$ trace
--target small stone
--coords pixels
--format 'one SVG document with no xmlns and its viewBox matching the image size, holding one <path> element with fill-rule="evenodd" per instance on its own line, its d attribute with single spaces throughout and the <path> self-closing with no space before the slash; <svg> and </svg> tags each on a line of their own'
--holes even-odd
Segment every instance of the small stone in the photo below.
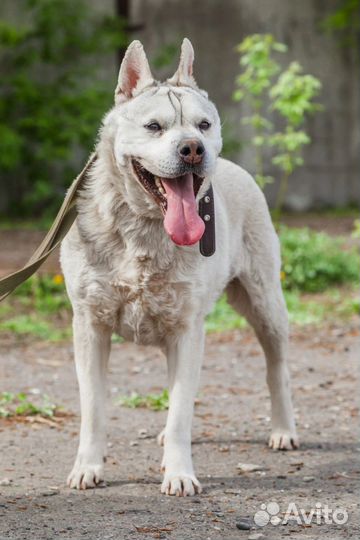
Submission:
<svg viewBox="0 0 360 540">
<path fill-rule="evenodd" d="M 139 429 L 138 433 L 138 437 L 142 439 L 146 438 L 148 437 L 148 433 L 147 429 L 143 428 L 141 429 Z"/>
<path fill-rule="evenodd" d="M 309 483 L 307 482 L 311 482 L 315 480 L 315 477 L 313 476 L 305 476 L 303 479 L 303 481 Z"/>
<path fill-rule="evenodd" d="M 248 472 L 263 471 L 264 469 L 264 467 L 260 465 L 249 463 L 238 463 L 237 468 L 238 469 L 242 472 Z"/>
<path fill-rule="evenodd" d="M 60 493 L 59 490 L 51 490 L 49 491 L 45 491 L 40 493 L 41 496 L 46 497 L 54 496 L 59 494 Z"/>
<path fill-rule="evenodd" d="M 130 441 L 129 444 L 131 447 L 137 446 L 139 445 L 138 441 Z"/>
<path fill-rule="evenodd" d="M 240 530 L 251 530 L 251 525 L 250 521 L 246 520 L 238 520 L 240 521 L 236 522 L 236 527 Z"/>
<path fill-rule="evenodd" d="M 6 477 L 1 480 L 0 481 L 0 486 L 7 486 L 11 485 L 12 481 L 12 480 Z"/>
<path fill-rule="evenodd" d="M 253 533 L 248 536 L 248 540 L 259 540 L 263 538 L 265 538 L 264 534 L 260 533 Z"/>
</svg>

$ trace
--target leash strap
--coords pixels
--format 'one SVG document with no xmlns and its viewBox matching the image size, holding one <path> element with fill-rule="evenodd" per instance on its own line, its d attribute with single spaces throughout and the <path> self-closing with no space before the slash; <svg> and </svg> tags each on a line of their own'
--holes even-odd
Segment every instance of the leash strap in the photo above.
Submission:
<svg viewBox="0 0 360 540">
<path fill-rule="evenodd" d="M 211 184 L 204 196 L 199 202 L 199 215 L 203 220 L 205 224 L 205 230 L 203 235 L 200 241 L 200 252 L 204 257 L 208 257 L 214 254 L 216 249 L 215 226 L 215 216 L 214 197 L 212 185 Z"/>
<path fill-rule="evenodd" d="M 43 263 L 47 258 L 58 246 L 66 235 L 76 218 L 77 213 L 76 208 L 76 197 L 79 189 L 88 171 L 96 160 L 97 156 L 93 152 L 81 173 L 75 178 L 68 191 L 60 209 L 50 229 L 40 245 L 23 268 L 11 274 L 0 279 L 0 302 L 4 299 L 16 288 L 30 277 Z"/>
<path fill-rule="evenodd" d="M 77 217 L 76 198 L 79 190 L 89 170 L 98 157 L 94 152 L 90 157 L 87 163 L 79 175 L 75 178 L 68 191 L 60 209 L 50 229 L 41 243 L 29 260 L 22 269 L 0 279 L 0 301 L 2 301 L 22 283 L 35 273 L 38 268 L 43 264 L 48 257 L 59 245 L 71 227 Z M 215 223 L 214 200 L 212 187 L 211 185 L 204 197 L 199 201 L 199 213 L 205 223 L 205 231 L 203 236 L 200 241 L 200 251 L 203 256 L 207 257 L 212 255 L 215 251 Z"/>
</svg>

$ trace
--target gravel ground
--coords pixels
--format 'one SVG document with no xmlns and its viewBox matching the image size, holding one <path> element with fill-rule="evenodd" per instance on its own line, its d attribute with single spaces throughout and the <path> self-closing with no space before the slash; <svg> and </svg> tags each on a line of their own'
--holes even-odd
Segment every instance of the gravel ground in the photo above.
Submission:
<svg viewBox="0 0 360 540">
<path fill-rule="evenodd" d="M 163 426 L 166 413 L 140 409 L 126 409 L 115 404 L 116 397 L 135 390 L 144 393 L 160 391 L 166 385 L 165 360 L 156 349 L 116 343 L 113 348 L 109 371 L 109 444 L 105 487 L 79 492 L 67 489 L 65 480 L 75 456 L 79 424 L 78 396 L 70 343 L 54 344 L 32 341 L 20 341 L 4 336 L 0 339 L 0 370 L 1 390 L 14 391 L 40 390 L 65 407 L 69 414 L 52 425 L 0 419 L 0 539 L 14 540 L 71 539 L 109 539 L 166 538 L 179 540 L 192 539 L 277 539 L 354 538 L 359 530 L 356 511 L 358 506 L 357 481 L 360 469 L 356 460 L 358 409 L 355 387 L 359 345 L 357 328 L 332 327 L 325 329 L 309 329 L 293 333 L 290 353 L 295 405 L 301 448 L 294 452 L 274 452 L 265 447 L 269 432 L 269 398 L 264 379 L 264 361 L 258 344 L 249 330 L 209 336 L 193 430 L 193 451 L 196 470 L 204 489 L 203 494 L 192 498 L 165 497 L 159 493 L 161 450 L 156 443 L 156 436 Z M 267 514 L 255 514 L 270 502 L 278 504 L 280 511 L 277 516 L 282 520 L 290 502 L 307 513 L 316 506 L 345 509 L 349 516 L 346 524 L 317 522 L 314 517 L 308 526 L 302 517 L 285 525 L 269 523 L 261 527 L 254 523 Z M 239 463 L 256 464 L 259 470 L 241 473 L 237 467 Z M 272 504 L 268 509 L 275 512 L 278 508 Z M 238 529 L 239 522 L 248 529 Z M 339 512 L 335 519 L 342 520 Z"/>
</svg>

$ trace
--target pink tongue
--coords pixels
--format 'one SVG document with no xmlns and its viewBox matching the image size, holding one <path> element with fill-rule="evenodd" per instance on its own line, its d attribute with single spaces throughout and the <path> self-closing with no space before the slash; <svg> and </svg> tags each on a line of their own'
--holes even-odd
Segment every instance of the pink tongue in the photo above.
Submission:
<svg viewBox="0 0 360 540">
<path fill-rule="evenodd" d="M 190 173 L 180 177 L 171 179 L 161 178 L 162 183 L 165 189 L 167 196 L 167 209 L 164 221 L 164 227 L 174 243 L 178 245 L 192 245 L 199 241 L 203 235 L 205 228 L 205 224 L 198 214 L 193 187 L 193 175 Z"/>
</svg>

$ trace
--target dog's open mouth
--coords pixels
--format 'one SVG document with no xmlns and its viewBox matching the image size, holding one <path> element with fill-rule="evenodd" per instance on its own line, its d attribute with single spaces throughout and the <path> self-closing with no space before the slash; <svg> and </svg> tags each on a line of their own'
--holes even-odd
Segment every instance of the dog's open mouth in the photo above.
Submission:
<svg viewBox="0 0 360 540">
<path fill-rule="evenodd" d="M 164 226 L 166 231 L 174 242 L 179 245 L 190 245 L 194 244 L 200 240 L 205 230 L 205 224 L 198 214 L 196 198 L 204 179 L 193 173 L 187 173 L 181 176 L 173 178 L 165 178 L 156 176 L 146 169 L 136 160 L 132 160 L 134 170 L 139 181 L 144 188 L 154 199 L 161 209 L 164 215 Z"/>
</svg>

